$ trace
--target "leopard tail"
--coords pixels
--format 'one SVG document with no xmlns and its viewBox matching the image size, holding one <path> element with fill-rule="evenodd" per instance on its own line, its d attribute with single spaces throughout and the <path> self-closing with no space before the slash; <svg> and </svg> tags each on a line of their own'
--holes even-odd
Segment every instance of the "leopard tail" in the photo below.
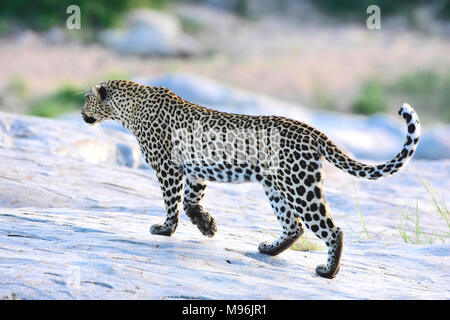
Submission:
<svg viewBox="0 0 450 320">
<path fill-rule="evenodd" d="M 384 177 L 394 174 L 407 164 L 413 155 L 419 140 L 421 128 L 418 116 L 414 109 L 405 102 L 398 112 L 399 115 L 406 121 L 407 127 L 407 131 L 406 140 L 401 151 L 391 160 L 385 163 L 376 165 L 368 165 L 357 161 L 344 154 L 342 151 L 327 138 L 322 136 L 323 142 L 322 153 L 326 160 L 332 163 L 337 167 L 350 174 L 357 177 L 375 180 Z"/>
</svg>

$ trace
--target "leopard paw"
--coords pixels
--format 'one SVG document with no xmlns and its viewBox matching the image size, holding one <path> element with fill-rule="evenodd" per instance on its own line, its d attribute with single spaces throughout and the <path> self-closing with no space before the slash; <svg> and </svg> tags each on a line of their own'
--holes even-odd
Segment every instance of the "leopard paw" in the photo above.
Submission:
<svg viewBox="0 0 450 320">
<path fill-rule="evenodd" d="M 156 225 L 152 225 L 150 229 L 150 233 L 156 235 L 170 236 L 175 232 L 175 228 L 166 227 L 166 226 L 158 224 L 154 224 Z"/>
<path fill-rule="evenodd" d="M 197 226 L 202 234 L 208 237 L 213 237 L 217 231 L 217 227 L 215 219 L 199 205 L 191 207 L 186 213 L 192 223 Z"/>
</svg>

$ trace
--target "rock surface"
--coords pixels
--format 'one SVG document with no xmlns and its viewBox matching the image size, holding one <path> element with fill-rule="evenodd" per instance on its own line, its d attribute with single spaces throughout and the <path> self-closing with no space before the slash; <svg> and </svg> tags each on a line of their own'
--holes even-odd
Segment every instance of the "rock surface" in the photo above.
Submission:
<svg viewBox="0 0 450 320">
<path fill-rule="evenodd" d="M 261 187 L 256 184 L 231 185 L 211 183 L 207 190 L 204 206 L 216 218 L 219 230 L 214 239 L 204 238 L 183 213 L 176 234 L 170 238 L 151 235 L 148 227 L 165 219 L 164 207 L 155 175 L 149 168 L 138 169 L 140 158 L 134 139 L 123 132 L 104 127 L 97 130 L 69 121 L 51 120 L 0 113 L 0 292 L 0 296 L 22 299 L 341 299 L 449 299 L 450 269 L 449 245 L 446 238 L 418 245 L 404 243 L 398 231 L 405 219 L 406 205 L 410 211 L 418 204 L 423 235 L 444 234 L 448 229 L 416 175 L 442 192 L 449 189 L 450 161 L 413 161 L 401 172 L 389 179 L 374 182 L 358 181 L 336 170 L 325 178 L 325 192 L 335 221 L 346 233 L 345 246 L 340 275 L 332 281 L 315 276 L 314 267 L 327 259 L 325 250 L 306 252 L 289 250 L 274 258 L 257 252 L 259 242 L 272 239 L 281 231 Z M 359 206 L 368 230 L 366 235 L 357 210 Z M 411 222 L 406 229 L 410 236 L 414 236 L 415 224 Z M 128 151 L 118 156 L 123 147 Z M 308 241 L 316 241 L 310 233 Z"/>
<path fill-rule="evenodd" d="M 450 159 L 450 126 L 441 125 L 433 128 L 425 132 L 421 140 L 421 144 L 419 146 L 417 150 L 417 157 L 423 159 Z"/>
</svg>

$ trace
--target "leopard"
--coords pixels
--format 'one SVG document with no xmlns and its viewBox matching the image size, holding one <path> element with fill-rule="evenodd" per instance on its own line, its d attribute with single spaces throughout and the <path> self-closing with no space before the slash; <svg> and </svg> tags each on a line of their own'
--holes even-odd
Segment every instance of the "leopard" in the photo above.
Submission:
<svg viewBox="0 0 450 320">
<path fill-rule="evenodd" d="M 332 219 L 323 189 L 323 160 L 355 177 L 374 180 L 389 176 L 397 172 L 408 163 L 417 147 L 420 135 L 420 124 L 418 115 L 410 105 L 404 102 L 397 113 L 406 121 L 407 130 L 406 138 L 400 152 L 389 161 L 379 164 L 365 164 L 347 155 L 322 132 L 303 122 L 285 117 L 270 115 L 246 115 L 219 111 L 190 102 L 163 86 L 149 86 L 126 80 L 106 80 L 88 89 L 85 95 L 85 102 L 81 110 L 82 119 L 89 125 L 96 125 L 108 120 L 117 121 L 135 137 L 146 162 L 153 170 L 160 186 L 166 211 L 165 222 L 149 227 L 152 235 L 173 236 L 179 222 L 181 209 L 204 236 L 213 237 L 218 229 L 214 217 L 201 205 L 208 182 L 235 183 L 251 182 L 260 184 L 282 229 L 281 235 L 273 241 L 259 243 L 258 250 L 261 254 L 275 256 L 289 248 L 304 234 L 306 228 L 325 243 L 327 250 L 327 263 L 318 265 L 315 270 L 317 275 L 330 279 L 334 278 L 340 270 L 343 249 L 344 233 Z"/>
</svg>

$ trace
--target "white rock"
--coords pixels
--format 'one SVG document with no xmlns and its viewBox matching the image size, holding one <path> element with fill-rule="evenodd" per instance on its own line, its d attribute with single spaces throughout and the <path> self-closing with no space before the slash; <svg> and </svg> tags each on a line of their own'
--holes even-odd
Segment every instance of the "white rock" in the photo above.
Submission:
<svg viewBox="0 0 450 320">
<path fill-rule="evenodd" d="M 357 183 L 359 206 L 371 238 L 362 240 L 356 232 L 362 231 L 361 218 L 354 206 L 355 184 L 342 185 L 329 178 L 325 183 L 325 191 L 334 220 L 346 233 L 344 254 L 340 273 L 334 281 L 317 277 L 314 272 L 315 265 L 326 262 L 326 250 L 305 252 L 288 250 L 275 257 L 259 254 L 256 248 L 261 241 L 273 240 L 281 231 L 262 188 L 256 184 L 209 184 L 203 206 L 218 220 L 219 232 L 213 239 L 203 237 L 182 213 L 177 231 L 172 237 L 152 236 L 148 231 L 150 225 L 164 221 L 165 210 L 159 185 L 153 172 L 119 165 L 116 161 L 104 162 L 104 156 L 118 144 L 124 144 L 123 156 L 129 153 L 127 138 L 119 131 L 96 132 L 72 122 L 0 113 L 0 138 L 7 135 L 13 144 L 0 146 L 0 296 L 22 299 L 320 299 L 449 299 L 450 252 L 448 243 L 417 245 L 405 244 L 399 235 L 398 227 L 405 215 L 405 205 L 412 209 L 419 200 L 421 237 L 448 232 L 448 227 L 438 213 L 415 175 L 419 172 L 422 178 L 442 192 L 450 188 L 450 161 L 412 161 L 406 169 L 391 178 L 374 182 L 362 180 Z M 101 152 L 100 161 L 92 161 L 92 149 L 101 145 L 106 151 Z M 60 154 L 54 150 L 63 146 L 74 154 Z M 407 232 L 414 234 L 416 226 L 412 221 Z M 319 241 L 310 233 L 307 241 Z"/>
<path fill-rule="evenodd" d="M 61 44 L 67 41 L 68 40 L 67 33 L 67 29 L 64 29 L 60 27 L 54 27 L 44 33 L 44 39 L 50 44 Z"/>
<path fill-rule="evenodd" d="M 26 116 L 20 116 L 4 112 L 0 112 L 0 147 L 10 147 L 22 150 L 44 151 L 49 154 L 88 161 L 96 164 L 105 163 L 114 164 L 136 168 L 139 167 L 145 167 L 139 147 L 134 137 L 127 132 L 108 128 L 90 127 L 81 121 L 81 117 L 79 113 L 66 117 L 68 118 L 77 119 L 77 121 L 70 121 L 56 120 Z"/>
<path fill-rule="evenodd" d="M 416 152 L 415 157 L 422 159 L 441 159 L 450 158 L 450 126 L 438 126 L 440 127 L 433 128 L 424 132 L 421 138 L 418 146 Z"/>
<path fill-rule="evenodd" d="M 180 23 L 175 17 L 161 12 L 145 9 L 140 9 L 131 12 L 128 16 L 126 26 L 127 24 L 127 30 L 107 30 L 100 33 L 100 40 L 107 46 L 121 53 L 127 54 L 148 55 L 186 55 L 197 54 L 199 50 L 199 46 L 196 40 L 183 34 Z"/>
</svg>

